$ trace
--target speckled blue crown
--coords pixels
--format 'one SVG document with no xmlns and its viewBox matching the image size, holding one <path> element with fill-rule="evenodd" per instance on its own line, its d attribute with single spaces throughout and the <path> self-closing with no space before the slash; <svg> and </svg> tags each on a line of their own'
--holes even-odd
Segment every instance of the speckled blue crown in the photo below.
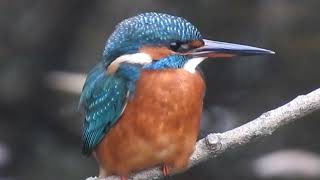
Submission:
<svg viewBox="0 0 320 180">
<path fill-rule="evenodd" d="M 136 52 L 142 45 L 149 44 L 163 44 L 178 41 L 188 41 L 202 39 L 201 35 L 197 28 L 189 22 L 183 18 L 160 13 L 151 12 L 138 15 L 127 19 L 123 21 L 117 25 L 115 31 L 111 35 L 107 41 L 105 47 L 103 54 L 103 61 L 106 66 L 113 60 L 117 57 L 123 54 L 132 52 Z"/>
</svg>

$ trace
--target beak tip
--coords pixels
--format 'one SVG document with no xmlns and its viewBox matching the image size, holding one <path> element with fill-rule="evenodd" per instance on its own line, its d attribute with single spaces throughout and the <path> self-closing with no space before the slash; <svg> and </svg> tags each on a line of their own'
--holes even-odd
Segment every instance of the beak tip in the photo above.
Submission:
<svg viewBox="0 0 320 180">
<path fill-rule="evenodd" d="M 257 54 L 255 55 L 263 55 L 261 56 L 266 55 L 272 55 L 277 54 L 273 51 L 268 50 Z"/>
<path fill-rule="evenodd" d="M 274 51 L 268 50 L 268 54 L 272 55 L 276 54 Z"/>
</svg>

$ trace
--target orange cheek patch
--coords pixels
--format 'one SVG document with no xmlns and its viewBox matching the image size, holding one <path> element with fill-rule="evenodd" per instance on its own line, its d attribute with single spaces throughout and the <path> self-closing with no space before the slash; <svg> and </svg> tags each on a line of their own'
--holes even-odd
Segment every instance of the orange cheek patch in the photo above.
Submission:
<svg viewBox="0 0 320 180">
<path fill-rule="evenodd" d="M 139 51 L 142 53 L 145 53 L 151 56 L 153 60 L 158 60 L 164 57 L 166 57 L 175 53 L 175 52 L 171 50 L 166 47 L 162 46 L 163 47 L 156 47 L 144 46 L 146 47 L 142 47 Z"/>
<path fill-rule="evenodd" d="M 194 40 L 190 42 L 189 45 L 191 47 L 193 48 L 191 49 L 202 47 L 204 44 L 204 42 L 200 40 Z"/>
</svg>

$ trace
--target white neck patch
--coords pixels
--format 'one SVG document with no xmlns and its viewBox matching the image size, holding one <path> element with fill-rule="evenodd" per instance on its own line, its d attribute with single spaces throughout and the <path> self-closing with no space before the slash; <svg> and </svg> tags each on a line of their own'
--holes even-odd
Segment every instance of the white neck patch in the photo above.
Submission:
<svg viewBox="0 0 320 180">
<path fill-rule="evenodd" d="M 196 72 L 196 68 L 202 61 L 206 59 L 206 57 L 196 57 L 198 58 L 193 58 L 189 60 L 184 64 L 183 69 L 191 73 L 195 73 Z"/>
<path fill-rule="evenodd" d="M 121 63 L 125 62 L 133 64 L 147 64 L 152 62 L 152 57 L 149 55 L 145 53 L 134 53 L 136 54 L 131 54 L 123 55 L 117 58 L 108 66 L 107 71 L 108 74 L 112 74 L 116 72 L 118 68 Z"/>
</svg>

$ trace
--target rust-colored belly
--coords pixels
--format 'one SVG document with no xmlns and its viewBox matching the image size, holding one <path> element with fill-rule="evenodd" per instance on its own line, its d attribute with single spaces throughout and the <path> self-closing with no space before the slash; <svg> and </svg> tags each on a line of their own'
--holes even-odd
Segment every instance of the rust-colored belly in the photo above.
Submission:
<svg viewBox="0 0 320 180">
<path fill-rule="evenodd" d="M 142 72 L 136 86 L 136 90 L 134 96 L 128 103 L 124 112 L 118 122 L 111 129 L 97 147 L 95 151 L 99 164 L 107 174 L 127 175 L 131 172 L 161 164 L 166 164 L 174 170 L 180 170 L 185 167 L 192 152 L 195 144 L 199 129 L 199 122 L 202 109 L 203 97 L 205 86 L 202 77 L 197 73 L 192 74 L 181 69 L 171 70 L 156 71 L 146 70 Z"/>
</svg>

